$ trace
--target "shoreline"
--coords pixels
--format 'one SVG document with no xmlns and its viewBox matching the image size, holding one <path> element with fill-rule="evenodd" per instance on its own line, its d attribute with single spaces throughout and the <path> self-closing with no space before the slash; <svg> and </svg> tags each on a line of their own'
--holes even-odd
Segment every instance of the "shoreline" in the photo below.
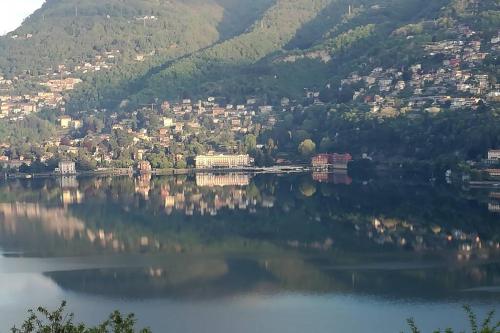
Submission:
<svg viewBox="0 0 500 333">
<path fill-rule="evenodd" d="M 155 176 L 170 175 L 181 175 L 201 173 L 230 173 L 277 174 L 304 173 L 313 171 L 312 167 L 296 165 L 290 166 L 255 167 L 243 168 L 208 168 L 204 169 L 198 168 L 174 169 L 162 169 L 152 170 L 148 172 L 141 172 L 136 170 L 130 171 L 130 169 L 120 169 L 116 168 L 110 169 L 80 172 L 68 174 L 62 174 L 53 172 L 49 173 L 39 173 L 27 174 L 23 173 L 9 174 L 5 173 L 3 179 L 24 179 L 45 178 L 99 176 L 112 176 L 110 177 L 121 176 L 151 175 Z M 326 172 L 333 172 L 333 170 L 325 171 Z"/>
</svg>

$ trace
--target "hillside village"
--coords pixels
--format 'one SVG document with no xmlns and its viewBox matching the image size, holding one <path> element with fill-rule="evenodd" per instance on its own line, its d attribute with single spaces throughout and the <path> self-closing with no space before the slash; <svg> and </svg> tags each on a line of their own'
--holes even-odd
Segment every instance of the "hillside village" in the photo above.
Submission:
<svg viewBox="0 0 500 333">
<path fill-rule="evenodd" d="M 363 76 L 355 71 L 341 81 L 341 89 L 353 89 L 353 100 L 367 105 L 373 115 L 381 117 L 389 117 L 401 114 L 423 110 L 431 113 L 435 113 L 447 109 L 455 110 L 469 108 L 473 110 L 484 104 L 500 103 L 500 86 L 497 82 L 497 78 L 488 74 L 484 67 L 488 56 L 497 57 L 500 49 L 500 34 L 485 43 L 475 37 L 477 33 L 467 26 L 460 25 L 456 39 L 439 41 L 425 45 L 426 59 L 427 64 L 415 63 L 409 68 L 388 68 L 376 67 L 368 74 Z"/>
<path fill-rule="evenodd" d="M 249 95 L 241 103 L 231 104 L 236 98 L 211 96 L 202 99 L 156 100 L 128 112 L 99 109 L 68 113 L 65 105 L 86 76 L 109 70 L 120 63 L 123 52 L 117 49 L 106 50 L 90 59 L 71 65 L 62 63 L 39 74 L 25 73 L 12 79 L 0 78 L 0 122 L 13 125 L 43 111 L 50 114 L 53 135 L 38 143 L 30 142 L 31 149 L 21 149 L 7 137 L 0 142 L 1 152 L 0 160 L 5 170 L 17 170 L 24 165 L 23 171 L 53 171 L 58 161 L 67 160 L 75 161 L 79 170 L 138 167 L 140 161 L 147 161 L 152 169 L 184 168 L 195 166 L 194 157 L 201 154 L 251 154 L 257 165 L 289 164 L 298 159 L 289 153 L 279 155 L 279 142 L 272 138 L 273 130 L 285 121 L 288 114 L 307 113 L 311 107 L 338 108 L 323 95 L 325 91 L 337 89 L 344 97 L 344 106 L 363 109 L 365 119 L 405 117 L 409 119 L 420 117 L 423 113 L 436 114 L 446 110 L 469 110 L 473 112 L 481 108 L 497 109 L 500 98 L 500 85 L 490 69 L 500 51 L 500 31 L 489 40 L 480 39 L 481 33 L 461 23 L 452 32 L 454 39 L 437 40 L 423 45 L 421 61 L 406 67 L 375 67 L 353 72 L 341 79 L 338 87 L 328 82 L 324 88 L 304 87 L 304 96 L 282 96 L 278 103 L 270 103 L 263 96 Z M 149 54 L 137 54 L 134 61 L 142 63 Z M 36 83 L 26 90 L 17 88 L 27 82 Z M 157 18 L 148 16 L 136 18 L 145 22 Z M 32 38 L 27 36 L 10 36 L 15 39 Z M 119 105 L 127 107 L 129 101 L 125 100 Z M 407 40 L 414 39 L 414 35 L 406 35 Z M 37 168 L 30 167 L 33 162 Z"/>
<path fill-rule="evenodd" d="M 109 70 L 117 64 L 121 56 L 120 50 L 106 51 L 92 58 L 72 66 L 62 63 L 53 68 L 47 68 L 45 72 L 38 75 L 31 72 L 20 74 L 12 79 L 7 79 L 0 75 L 0 118 L 6 118 L 11 121 L 22 120 L 25 116 L 43 109 L 48 109 L 64 111 L 67 94 L 75 88 L 82 80 L 83 75 Z M 24 83 L 28 83 L 36 85 L 29 92 L 16 94 L 16 91 L 25 90 L 16 88 Z M 12 38 L 17 38 L 15 34 Z"/>
</svg>

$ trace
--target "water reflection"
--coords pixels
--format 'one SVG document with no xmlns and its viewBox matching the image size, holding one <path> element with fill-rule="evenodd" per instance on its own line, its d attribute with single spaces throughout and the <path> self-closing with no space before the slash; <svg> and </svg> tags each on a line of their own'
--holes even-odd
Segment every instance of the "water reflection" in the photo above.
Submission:
<svg viewBox="0 0 500 333">
<path fill-rule="evenodd" d="M 464 191 L 449 187 L 381 182 L 362 184 L 353 181 L 347 174 L 255 175 L 233 173 L 229 174 L 204 174 L 158 177 L 145 174 L 138 177 L 84 178 L 67 177 L 56 179 L 10 181 L 0 184 L 0 245 L 6 252 L 21 253 L 20 258 L 44 258 L 60 263 L 63 256 L 68 269 L 40 269 L 42 273 L 65 289 L 110 297 L 147 298 L 212 298 L 254 293 L 300 292 L 305 293 L 356 293 L 384 296 L 434 299 L 470 297 L 500 299 L 494 288 L 500 285 L 499 246 L 500 225 L 492 203 L 500 198 L 498 193 L 485 190 Z"/>
<path fill-rule="evenodd" d="M 315 171 L 312 173 L 312 177 L 314 181 L 325 183 L 329 183 L 349 185 L 352 183 L 352 178 L 348 175 L 347 170 L 337 170 L 333 172 L 321 172 Z"/>
</svg>

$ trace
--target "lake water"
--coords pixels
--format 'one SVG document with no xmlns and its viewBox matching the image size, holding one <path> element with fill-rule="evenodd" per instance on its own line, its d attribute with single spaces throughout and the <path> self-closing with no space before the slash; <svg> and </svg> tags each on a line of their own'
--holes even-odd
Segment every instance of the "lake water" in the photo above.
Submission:
<svg viewBox="0 0 500 333">
<path fill-rule="evenodd" d="M 406 319 L 413 316 L 424 331 L 445 327 L 466 328 L 466 318 L 461 306 L 469 303 L 480 316 L 500 306 L 500 191 L 461 188 L 456 186 L 408 183 L 388 178 L 364 183 L 352 180 L 346 174 L 314 174 L 292 175 L 204 174 L 164 177 L 71 178 L 3 181 L 0 185 L 0 332 L 5 332 L 26 317 L 26 310 L 41 305 L 55 307 L 65 299 L 78 320 L 93 324 L 103 321 L 112 310 L 135 313 L 141 326 L 148 326 L 156 332 L 396 332 L 407 331 Z"/>
</svg>

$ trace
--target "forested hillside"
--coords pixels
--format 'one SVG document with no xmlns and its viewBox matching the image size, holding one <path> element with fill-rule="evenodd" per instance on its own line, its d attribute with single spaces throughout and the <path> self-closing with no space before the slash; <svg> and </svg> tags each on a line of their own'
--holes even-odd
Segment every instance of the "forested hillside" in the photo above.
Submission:
<svg viewBox="0 0 500 333">
<path fill-rule="evenodd" d="M 133 105 L 150 102 L 157 98 L 180 98 L 184 96 L 205 95 L 213 92 L 222 93 L 214 87 L 205 87 L 211 83 L 230 76 L 261 59 L 275 52 L 279 51 L 294 37 L 296 32 L 305 24 L 310 21 L 333 0 L 278 0 L 260 16 L 256 18 L 249 28 L 243 33 L 225 41 L 220 42 L 198 52 L 194 52 L 178 60 L 169 60 L 125 87 L 121 85 L 115 85 L 109 94 L 103 93 L 96 102 L 108 106 L 115 106 L 121 101 L 116 92 L 121 91 L 121 97 L 133 100 Z M 97 83 L 93 79 L 81 89 L 75 96 L 76 105 L 89 102 L 96 94 L 92 92 Z M 252 17 L 256 11 L 248 11 L 248 17 Z"/>
<path fill-rule="evenodd" d="M 21 82 L 15 88 L 24 87 L 29 80 L 36 81 L 39 76 L 46 76 L 50 69 L 56 69 L 63 64 L 66 69 L 83 66 L 87 63 L 93 63 L 96 59 L 107 58 L 111 65 L 108 70 L 82 76 L 85 81 L 82 87 L 84 98 L 80 99 L 85 104 L 74 107 L 81 108 L 88 106 L 98 107 L 102 103 L 101 96 L 107 96 L 108 106 L 131 91 L 136 87 L 130 86 L 130 81 L 140 78 L 164 63 L 184 56 L 245 31 L 275 0 L 242 1 L 238 0 L 190 0 L 186 1 L 120 0 L 101 1 L 93 0 L 80 1 L 74 0 L 49 0 L 37 11 L 27 19 L 19 29 L 0 39 L 0 74 L 8 78 L 17 77 Z"/>
<path fill-rule="evenodd" d="M 452 29 L 460 23 L 483 29 L 483 38 L 488 39 L 497 32 L 498 23 L 498 4 L 494 1 L 408 0 L 403 1 L 389 0 L 384 1 L 370 0 L 325 0 L 319 1 L 281 0 L 271 7 L 244 33 L 178 60 L 169 61 L 136 80 L 124 92 L 134 105 L 153 102 L 155 98 L 180 99 L 184 97 L 224 96 L 235 102 L 240 102 L 250 95 L 264 96 L 269 102 L 277 102 L 282 96 L 300 97 L 304 88 L 320 87 L 339 80 L 346 74 L 360 66 L 375 67 L 382 65 L 389 66 L 408 66 L 413 62 L 423 60 L 423 45 L 433 39 L 444 39 L 447 34 L 446 29 Z M 116 95 L 111 100 L 104 95 L 100 97 L 107 106 L 116 105 L 119 99 Z M 472 6 L 478 15 L 470 14 Z M 82 90 L 85 101 L 89 97 Z"/>
<path fill-rule="evenodd" d="M 246 1 L 232 0 L 190 0 L 186 1 L 118 0 L 101 1 L 93 0 L 80 1 L 74 0 L 48 0 L 43 6 L 26 20 L 20 28 L 0 40 L 0 66 L 5 76 L 24 70 L 40 70 L 63 63 L 69 65 L 84 61 L 96 55 L 101 51 L 117 49 L 124 53 L 125 60 L 131 60 L 138 54 L 155 54 L 159 59 L 175 57 L 210 45 L 217 41 L 233 36 L 245 30 L 273 1 L 269 0 Z"/>
</svg>

